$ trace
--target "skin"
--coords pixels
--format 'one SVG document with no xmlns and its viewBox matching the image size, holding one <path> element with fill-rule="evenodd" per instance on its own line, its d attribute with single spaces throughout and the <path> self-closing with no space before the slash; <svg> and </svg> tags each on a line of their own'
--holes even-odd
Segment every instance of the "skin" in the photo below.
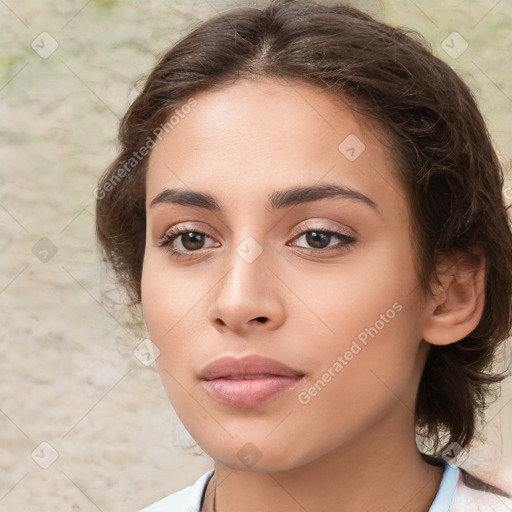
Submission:
<svg viewBox="0 0 512 512">
<path fill-rule="evenodd" d="M 414 403 L 429 344 L 452 342 L 475 326 L 482 309 L 480 272 L 460 282 L 452 272 L 444 281 L 447 288 L 438 298 L 426 297 L 419 286 L 410 235 L 410 215 L 405 193 L 394 175 L 394 163 L 376 137 L 347 106 L 309 84 L 263 79 L 256 81 L 241 80 L 222 89 L 195 95 L 198 103 L 151 151 L 146 182 L 147 229 L 142 281 L 142 306 L 148 333 L 161 352 L 157 364 L 170 400 L 185 426 L 201 448 L 215 460 L 215 473 L 209 483 L 202 511 L 212 511 L 214 491 L 216 512 L 278 510 L 286 512 L 355 511 L 428 511 L 439 486 L 443 471 L 424 462 L 415 444 Z M 237 408 L 214 401 L 205 391 L 197 374 L 209 363 L 224 355 L 242 356 L 255 353 L 276 359 L 306 374 L 299 386 L 255 408 Z M 272 191 L 330 182 L 356 191 L 370 198 L 378 208 L 352 198 L 323 199 L 270 212 L 264 204 Z M 397 302 L 402 308 L 307 405 L 298 400 L 337 360 L 364 329 L 375 324 Z M 217 212 L 167 202 L 151 206 L 151 201 L 166 188 L 185 188 L 214 195 L 223 209 Z M 171 226 L 207 233 L 203 243 L 193 246 L 178 236 L 172 247 L 189 255 L 178 259 L 158 245 Z M 317 246 L 306 237 L 311 230 L 339 231 L 355 238 L 355 243 L 343 246 L 335 235 Z M 365 150 L 352 162 L 337 147 L 352 133 L 365 144 Z M 255 238 L 263 252 L 250 264 L 235 249 L 248 236 Z M 251 468 L 236 455 L 250 442 L 259 459 Z"/>
</svg>

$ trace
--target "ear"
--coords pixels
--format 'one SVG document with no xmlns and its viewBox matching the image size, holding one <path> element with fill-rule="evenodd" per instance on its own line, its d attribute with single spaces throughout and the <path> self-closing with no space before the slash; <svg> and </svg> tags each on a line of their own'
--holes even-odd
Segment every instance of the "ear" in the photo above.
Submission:
<svg viewBox="0 0 512 512">
<path fill-rule="evenodd" d="M 479 254 L 457 252 L 443 258 L 437 268 L 437 274 L 441 285 L 436 284 L 436 292 L 428 298 L 425 311 L 426 317 L 423 327 L 423 340 L 435 345 L 446 345 L 461 340 L 476 328 L 482 316 L 485 300 L 485 261 L 483 255 Z"/>
</svg>

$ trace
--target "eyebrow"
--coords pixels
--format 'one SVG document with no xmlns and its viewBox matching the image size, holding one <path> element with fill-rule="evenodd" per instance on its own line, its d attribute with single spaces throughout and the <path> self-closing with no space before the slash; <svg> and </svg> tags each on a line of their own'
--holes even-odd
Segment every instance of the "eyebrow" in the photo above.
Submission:
<svg viewBox="0 0 512 512">
<path fill-rule="evenodd" d="M 266 208 L 271 211 L 287 207 L 320 200 L 334 198 L 340 198 L 356 200 L 366 204 L 378 212 L 378 206 L 372 199 L 361 193 L 347 187 L 329 183 L 327 184 L 308 186 L 301 186 L 290 189 L 272 192 L 268 197 Z M 217 212 L 221 212 L 222 208 L 215 197 L 206 193 L 185 189 L 165 189 L 152 199 L 150 204 L 150 208 L 163 203 L 169 203 L 202 208 L 206 210 Z"/>
</svg>

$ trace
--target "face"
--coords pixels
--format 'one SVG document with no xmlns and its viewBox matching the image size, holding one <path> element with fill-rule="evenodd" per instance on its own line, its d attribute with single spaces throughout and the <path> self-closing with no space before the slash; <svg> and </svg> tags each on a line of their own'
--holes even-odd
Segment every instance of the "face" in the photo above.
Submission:
<svg viewBox="0 0 512 512">
<path fill-rule="evenodd" d="M 423 298 L 415 268 L 410 233 L 410 217 L 405 194 L 394 176 L 394 164 L 378 141 L 347 106 L 308 84 L 287 84 L 268 80 L 240 81 L 221 90 L 205 92 L 195 96 L 197 103 L 157 144 L 150 155 L 146 185 L 147 234 L 142 277 L 142 306 L 148 333 L 160 352 L 157 364 L 170 400 L 185 426 L 203 450 L 215 460 L 230 467 L 247 470 L 246 452 L 259 458 L 257 469 L 265 471 L 282 470 L 305 464 L 342 447 L 392 418 L 404 418 L 404 402 L 412 408 L 425 355 L 421 335 Z M 272 366 L 223 368 L 205 380 L 204 368 L 223 356 L 242 358 L 251 354 L 271 358 L 294 370 L 292 378 Z M 212 197 L 180 195 L 170 189 L 193 191 Z M 245 368 L 252 378 L 241 379 L 235 370 Z"/>
</svg>

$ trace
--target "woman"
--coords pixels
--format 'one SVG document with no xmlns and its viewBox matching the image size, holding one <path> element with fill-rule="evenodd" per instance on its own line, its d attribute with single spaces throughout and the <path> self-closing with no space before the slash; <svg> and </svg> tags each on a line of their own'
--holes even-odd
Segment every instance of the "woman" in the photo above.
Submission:
<svg viewBox="0 0 512 512">
<path fill-rule="evenodd" d="M 481 481 L 449 462 L 472 443 L 492 385 L 503 378 L 490 370 L 496 351 L 510 331 L 512 238 L 502 194 L 503 174 L 482 118 L 468 88 L 455 72 L 405 31 L 387 26 L 354 8 L 301 1 L 271 1 L 263 8 L 235 8 L 209 19 L 173 46 L 157 64 L 120 125 L 121 152 L 101 178 L 97 191 L 97 234 L 106 256 L 136 305 L 140 304 L 150 338 L 159 351 L 157 364 L 173 407 L 196 442 L 215 460 L 215 467 L 191 486 L 159 501 L 144 511 L 363 511 L 430 511 L 511 510 L 512 502 L 506 492 Z"/>
</svg>

